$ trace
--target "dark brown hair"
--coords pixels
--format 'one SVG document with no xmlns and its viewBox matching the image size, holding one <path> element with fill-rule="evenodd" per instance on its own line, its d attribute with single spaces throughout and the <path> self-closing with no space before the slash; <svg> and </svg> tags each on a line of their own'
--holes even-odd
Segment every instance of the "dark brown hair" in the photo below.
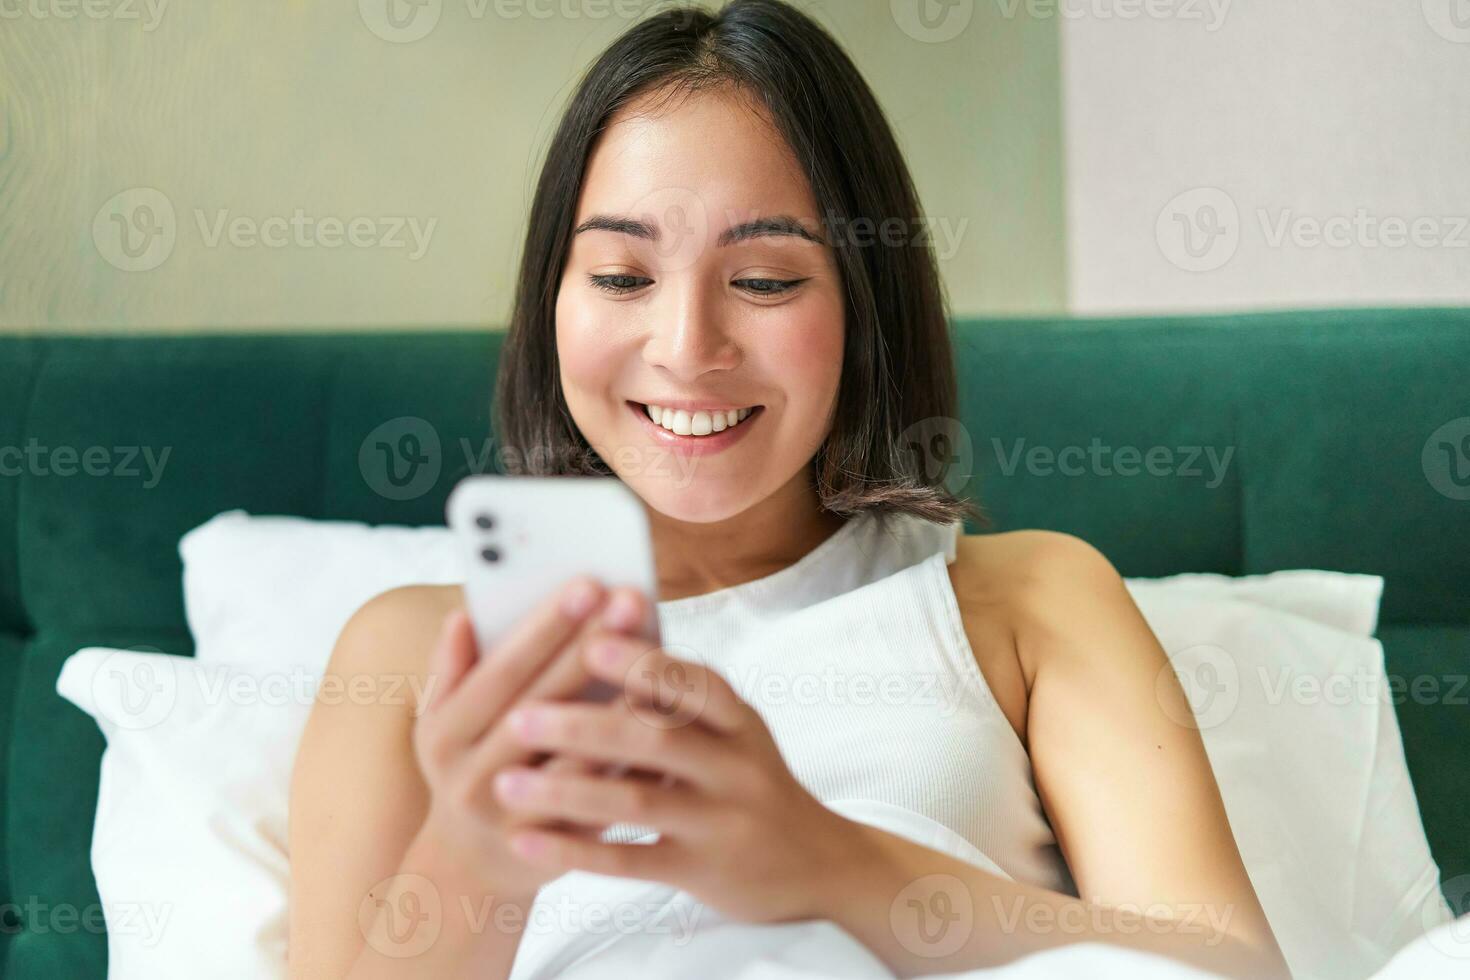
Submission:
<svg viewBox="0 0 1470 980">
<path fill-rule="evenodd" d="M 511 471 L 544 475 L 612 473 L 587 443 L 571 417 L 560 382 L 554 319 L 557 295 L 569 248 L 585 169 L 596 139 L 617 112 L 644 94 L 732 87 L 766 110 L 806 174 L 833 246 L 844 289 L 844 355 L 834 425 L 812 462 L 812 480 L 823 507 L 840 515 L 908 513 L 943 522 L 979 514 L 969 502 L 946 487 L 944 461 L 931 458 L 931 441 L 956 425 L 956 386 L 945 299 L 927 236 L 916 235 L 922 221 L 919 200 L 895 138 L 871 90 L 842 49 L 815 21 L 780 0 L 735 0 L 716 14 L 695 8 L 668 9 L 629 28 L 600 56 L 583 77 L 554 134 L 533 198 L 512 317 L 500 356 L 494 422 Z"/>
</svg>

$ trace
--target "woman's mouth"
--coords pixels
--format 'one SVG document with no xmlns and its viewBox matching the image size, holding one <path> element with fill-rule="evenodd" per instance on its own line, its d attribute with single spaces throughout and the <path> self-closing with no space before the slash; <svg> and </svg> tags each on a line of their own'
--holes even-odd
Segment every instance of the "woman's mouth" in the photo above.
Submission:
<svg viewBox="0 0 1470 980">
<path fill-rule="evenodd" d="M 763 406 L 758 405 L 736 408 L 713 407 L 707 408 L 677 408 L 655 404 L 629 401 L 628 405 L 649 429 L 653 437 L 672 451 L 688 455 L 704 455 L 720 451 L 735 443 L 763 412 Z"/>
<path fill-rule="evenodd" d="M 690 411 L 654 405 L 643 405 L 644 409 L 651 420 L 677 435 L 705 436 L 734 427 L 748 418 L 754 407 Z"/>
</svg>

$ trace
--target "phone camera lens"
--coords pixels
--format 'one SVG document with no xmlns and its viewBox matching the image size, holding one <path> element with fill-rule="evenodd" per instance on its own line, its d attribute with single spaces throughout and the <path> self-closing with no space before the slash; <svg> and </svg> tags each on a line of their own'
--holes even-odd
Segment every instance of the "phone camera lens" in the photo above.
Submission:
<svg viewBox="0 0 1470 980">
<path fill-rule="evenodd" d="M 494 527 L 494 520 L 489 514 L 482 514 L 476 517 L 476 526 L 483 530 L 488 530 Z"/>
<path fill-rule="evenodd" d="M 490 547 L 486 547 L 480 551 L 482 559 L 488 563 L 494 563 L 499 561 L 500 557 L 500 553 L 496 548 Z"/>
</svg>

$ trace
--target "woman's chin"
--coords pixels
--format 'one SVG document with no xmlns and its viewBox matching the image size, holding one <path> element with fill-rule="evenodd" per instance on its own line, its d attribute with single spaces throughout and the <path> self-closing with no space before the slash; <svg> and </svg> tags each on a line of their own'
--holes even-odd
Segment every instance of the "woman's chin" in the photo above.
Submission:
<svg viewBox="0 0 1470 980">
<path fill-rule="evenodd" d="M 712 523 L 733 517 L 747 509 L 752 502 L 750 482 L 740 481 L 662 478 L 644 475 L 624 479 L 625 483 L 652 509 L 669 519 L 689 523 Z"/>
</svg>

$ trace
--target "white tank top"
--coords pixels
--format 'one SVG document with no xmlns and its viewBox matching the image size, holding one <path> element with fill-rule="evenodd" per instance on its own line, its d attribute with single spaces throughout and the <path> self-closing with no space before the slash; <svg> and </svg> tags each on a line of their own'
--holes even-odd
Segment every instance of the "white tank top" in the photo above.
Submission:
<svg viewBox="0 0 1470 980">
<path fill-rule="evenodd" d="M 953 559 L 962 524 L 938 525 L 914 516 L 856 517 L 792 565 L 760 579 L 701 595 L 656 603 L 664 645 L 672 655 L 713 668 L 763 717 L 795 778 L 822 802 L 871 800 L 917 811 L 957 833 L 1017 880 L 1076 896 L 1076 889 L 1034 788 L 1028 754 L 991 693 L 969 645 L 946 567 Z M 649 828 L 617 823 L 604 831 L 603 840 L 628 841 L 653 833 Z"/>
</svg>

